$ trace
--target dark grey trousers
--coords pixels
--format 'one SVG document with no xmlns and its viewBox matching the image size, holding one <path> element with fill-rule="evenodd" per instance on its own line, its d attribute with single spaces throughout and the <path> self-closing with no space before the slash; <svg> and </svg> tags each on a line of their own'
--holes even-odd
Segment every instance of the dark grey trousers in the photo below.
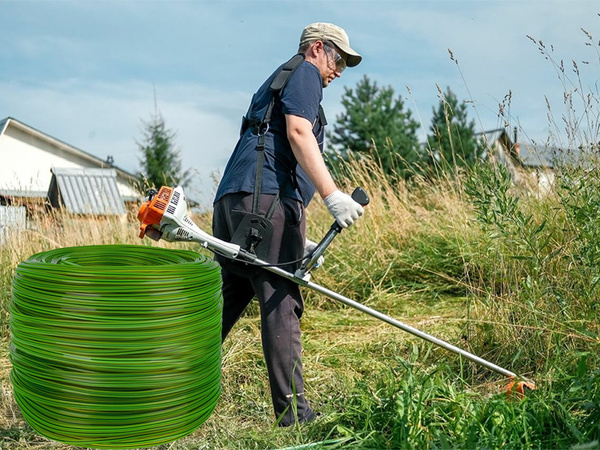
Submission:
<svg viewBox="0 0 600 450">
<path fill-rule="evenodd" d="M 302 372 L 300 319 L 304 308 L 303 301 L 298 285 L 263 269 L 257 270 L 242 263 L 235 263 L 217 255 L 217 259 L 222 267 L 224 308 L 222 339 L 226 337 L 254 296 L 258 298 L 261 314 L 261 332 L 263 351 L 267 367 L 274 410 L 280 425 L 287 426 L 296 422 L 296 417 L 299 422 L 311 420 L 314 414 L 304 396 L 304 385 Z M 305 219 L 303 203 L 283 197 L 272 218 L 274 232 L 267 262 L 276 263 L 297 260 L 303 256 L 305 236 Z M 242 218 L 231 211 L 251 211 L 253 194 L 237 193 L 226 195 L 215 204 L 213 218 L 213 236 L 229 242 Z M 261 214 L 265 212 L 273 202 L 274 195 L 261 195 Z M 293 264 L 283 268 L 293 272 L 300 264 Z"/>
</svg>

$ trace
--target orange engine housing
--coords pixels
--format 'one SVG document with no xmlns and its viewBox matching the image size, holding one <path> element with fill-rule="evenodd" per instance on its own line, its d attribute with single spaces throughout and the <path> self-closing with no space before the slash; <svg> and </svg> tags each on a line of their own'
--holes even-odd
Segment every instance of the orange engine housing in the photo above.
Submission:
<svg viewBox="0 0 600 450">
<path fill-rule="evenodd" d="M 141 206 L 137 216 L 140 223 L 140 238 L 144 237 L 147 231 L 147 226 L 159 225 L 162 219 L 164 213 L 169 203 L 174 191 L 174 188 L 162 186 L 159 191 L 152 199 L 147 201 Z"/>
</svg>

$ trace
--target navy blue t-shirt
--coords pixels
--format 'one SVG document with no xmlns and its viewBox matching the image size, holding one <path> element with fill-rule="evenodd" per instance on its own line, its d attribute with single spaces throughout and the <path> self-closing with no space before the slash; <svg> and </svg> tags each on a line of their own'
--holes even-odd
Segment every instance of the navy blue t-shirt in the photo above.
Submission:
<svg viewBox="0 0 600 450">
<path fill-rule="evenodd" d="M 315 194 L 315 187 L 306 174 L 297 163 L 287 137 L 285 114 L 300 116 L 310 121 L 313 125 L 313 131 L 322 153 L 323 149 L 324 125 L 319 118 L 319 109 L 322 98 L 322 79 L 317 66 L 305 61 L 293 73 L 275 103 L 268 132 L 266 136 L 265 159 L 263 166 L 263 177 L 261 193 L 266 194 L 274 194 L 280 191 L 282 196 L 290 197 L 303 202 L 306 207 Z M 242 192 L 250 193 L 254 191 L 257 155 L 257 136 L 252 128 L 248 128 L 240 138 L 229 160 L 216 194 L 215 202 L 226 194 Z M 247 113 L 246 117 L 258 121 L 262 120 L 271 98 L 270 83 L 281 67 L 270 76 L 254 95 Z"/>
</svg>

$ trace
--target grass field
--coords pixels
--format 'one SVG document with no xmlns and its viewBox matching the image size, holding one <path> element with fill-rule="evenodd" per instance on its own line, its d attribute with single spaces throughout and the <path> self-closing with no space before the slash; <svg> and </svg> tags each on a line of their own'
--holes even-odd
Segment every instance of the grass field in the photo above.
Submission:
<svg viewBox="0 0 600 450">
<path fill-rule="evenodd" d="M 337 441 L 345 435 L 336 431 L 339 419 L 346 411 L 346 401 L 368 393 L 362 392 L 363 386 L 374 385 L 394 375 L 389 366 L 398 366 L 393 370 L 403 370 L 396 375 L 401 379 L 405 370 L 401 365 L 408 364 L 412 367 L 427 367 L 426 361 L 418 361 L 414 340 L 390 327 L 348 309 L 316 310 L 309 305 L 303 322 L 305 355 L 304 362 L 308 395 L 315 408 L 324 415 L 318 423 L 291 429 L 273 429 L 273 416 L 265 367 L 260 346 L 260 320 L 252 312 L 239 323 L 225 346 L 223 364 L 223 392 L 213 416 L 193 434 L 164 448 L 278 448 L 331 439 Z M 26 424 L 12 398 L 8 377 L 7 345 L 3 340 L 1 357 L 3 370 L 2 375 L 2 448 L 74 448 L 69 446 L 51 442 L 41 437 Z M 437 329 L 441 334 L 453 334 L 451 325 L 444 323 L 444 316 L 452 316 L 464 306 L 462 301 L 453 299 L 446 300 L 442 311 L 434 305 L 417 300 L 418 307 L 411 305 L 406 296 L 398 310 L 409 323 L 432 331 Z M 398 354 L 405 354 L 412 362 L 399 360 Z M 327 437 L 333 429 L 333 437 Z"/>
<path fill-rule="evenodd" d="M 222 394 L 213 416 L 189 436 L 157 449 L 220 448 L 227 449 L 306 448 L 600 448 L 600 388 L 598 292 L 600 246 L 595 224 L 600 223 L 600 186 L 563 190 L 578 175 L 575 170 L 564 172 L 553 194 L 533 197 L 506 182 L 506 174 L 487 165 L 430 182 L 416 181 L 409 185 L 389 183 L 373 163 L 354 165 L 346 186 L 364 185 L 372 200 L 363 218 L 336 238 L 327 253 L 325 266 L 314 273 L 312 280 L 535 381 L 538 388 L 521 401 L 509 400 L 504 393 L 506 379 L 368 316 L 308 291 L 302 324 L 307 397 L 322 416 L 314 423 L 288 429 L 275 428 L 260 341 L 260 323 L 256 304 L 252 305 L 224 344 Z M 26 424 L 13 397 L 10 382 L 8 309 L 14 267 L 33 253 L 57 247 L 94 244 L 139 243 L 134 215 L 127 220 L 82 220 L 58 214 L 39 218 L 37 228 L 17 235 L 1 248 L 0 448 L 13 449 L 71 448 L 42 438 Z M 309 209 L 309 236 L 316 241 L 328 230 L 332 219 L 318 200 Z M 210 216 L 196 218 L 203 229 L 209 230 Z"/>
</svg>

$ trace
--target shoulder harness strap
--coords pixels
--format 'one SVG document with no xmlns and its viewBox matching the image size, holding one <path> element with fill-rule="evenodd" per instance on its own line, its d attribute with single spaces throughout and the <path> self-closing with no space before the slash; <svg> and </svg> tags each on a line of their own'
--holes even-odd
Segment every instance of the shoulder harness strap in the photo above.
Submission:
<svg viewBox="0 0 600 450">
<path fill-rule="evenodd" d="M 257 146 L 256 148 L 257 152 L 256 174 L 253 199 L 253 213 L 259 214 L 260 204 L 260 197 L 262 185 L 262 175 L 264 159 L 264 153 L 266 137 L 272 113 L 275 103 L 275 99 L 280 93 L 286 85 L 291 76 L 302 63 L 305 59 L 305 54 L 299 53 L 286 62 L 278 73 L 274 77 L 270 85 L 270 90 L 272 94 L 271 99 L 264 116 L 259 126 Z M 271 206 L 267 215 L 272 215 L 276 206 L 279 202 L 280 194 L 278 192 Z"/>
<path fill-rule="evenodd" d="M 286 62 L 280 71 L 276 75 L 272 81 L 270 88 L 271 92 L 277 93 L 281 91 L 285 86 L 290 77 L 297 68 L 305 59 L 305 54 L 299 53 Z"/>
<path fill-rule="evenodd" d="M 275 102 L 275 96 L 279 95 L 286 85 L 291 76 L 299 66 L 305 59 L 305 54 L 299 53 L 286 62 L 278 73 L 274 77 L 270 85 L 270 90 L 272 94 L 271 100 L 268 106 L 261 124 L 261 128 L 270 122 L 273 109 Z"/>
</svg>

